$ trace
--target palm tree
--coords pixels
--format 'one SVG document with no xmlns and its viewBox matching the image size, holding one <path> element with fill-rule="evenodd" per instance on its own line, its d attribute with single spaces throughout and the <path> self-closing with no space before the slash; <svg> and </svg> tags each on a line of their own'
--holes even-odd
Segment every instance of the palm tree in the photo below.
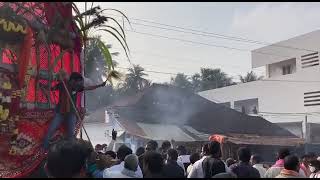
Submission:
<svg viewBox="0 0 320 180">
<path fill-rule="evenodd" d="M 126 79 L 125 81 L 127 88 L 133 90 L 137 92 L 142 90 L 150 85 L 150 82 L 146 79 L 142 77 L 147 76 L 149 76 L 145 73 L 144 72 L 144 68 L 139 65 L 133 65 L 133 68 L 129 68 L 128 71 L 130 72 L 126 75 Z"/>
<path fill-rule="evenodd" d="M 99 36 L 98 36 L 94 39 L 89 41 L 87 48 L 87 57 L 85 63 L 86 70 L 85 72 L 85 76 L 91 79 L 93 79 L 99 82 L 103 81 L 103 79 L 105 79 L 107 75 L 106 72 L 110 71 L 111 70 L 107 68 L 107 65 L 102 52 L 101 53 L 101 49 L 98 47 L 97 40 L 102 38 Z M 114 60 L 112 62 L 114 67 L 117 67 L 118 63 Z M 115 56 L 118 54 L 112 53 L 111 54 Z"/>
<path fill-rule="evenodd" d="M 260 80 L 264 77 L 262 76 L 259 77 L 252 71 L 248 72 L 246 72 L 248 73 L 244 76 L 239 75 L 240 80 L 243 84 L 244 83 L 255 81 Z"/>
<path fill-rule="evenodd" d="M 178 87 L 185 89 L 190 89 L 191 91 L 192 87 L 192 84 L 187 76 L 182 73 L 179 73 L 176 75 L 177 76 L 173 78 L 172 76 L 171 80 L 171 84 Z"/>
<path fill-rule="evenodd" d="M 201 81 L 202 83 L 201 79 L 201 75 L 199 73 L 195 73 L 191 78 L 192 88 L 194 92 L 197 92 L 201 90 Z"/>
<path fill-rule="evenodd" d="M 234 83 L 232 80 L 232 78 L 228 77 L 226 73 L 222 72 L 221 69 L 217 68 L 218 69 L 205 68 L 201 68 L 201 91 L 206 90 L 219 88 L 231 85 L 235 84 Z"/>
<path fill-rule="evenodd" d="M 99 38 L 95 37 L 92 33 L 100 31 L 110 34 L 115 38 L 116 38 L 123 48 L 128 58 L 129 49 L 126 40 L 126 36 L 124 32 L 123 27 L 116 19 L 111 16 L 106 16 L 102 13 L 110 11 L 119 13 L 130 23 L 130 22 L 126 15 L 120 11 L 115 9 L 102 9 L 98 6 L 93 7 L 93 1 L 90 9 L 84 12 L 80 12 L 78 8 L 75 3 L 72 3 L 73 9 L 75 13 L 74 19 L 77 23 L 78 30 L 81 34 L 82 40 L 84 43 L 85 61 L 87 60 L 86 55 L 87 55 L 86 51 L 88 43 L 90 42 L 98 47 L 106 63 L 106 73 L 107 79 L 111 81 L 111 78 L 119 79 L 119 73 L 114 70 L 114 65 L 112 57 L 112 53 L 110 53 L 108 46 Z M 112 25 L 114 22 L 115 26 Z"/>
</svg>

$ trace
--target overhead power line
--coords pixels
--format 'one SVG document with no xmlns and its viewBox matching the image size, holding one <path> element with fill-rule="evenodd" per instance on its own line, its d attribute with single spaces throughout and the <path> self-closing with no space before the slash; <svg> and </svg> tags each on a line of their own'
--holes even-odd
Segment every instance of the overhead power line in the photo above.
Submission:
<svg viewBox="0 0 320 180">
<path fill-rule="evenodd" d="M 259 42 L 259 41 L 243 39 L 239 38 L 235 38 L 226 36 L 222 36 L 220 37 L 216 35 L 211 35 L 207 33 L 201 34 L 204 32 L 200 33 L 191 32 L 180 30 L 167 28 L 156 26 L 139 23 L 133 22 L 130 23 L 133 24 L 141 26 L 156 28 L 164 30 L 180 32 L 185 33 L 202 36 L 207 37 L 211 37 L 215 38 L 228 40 L 242 42 L 246 43 L 250 43 L 264 45 L 278 47 L 290 49 L 300 50 L 302 51 L 317 52 L 316 50 L 312 50 L 303 48 L 300 48 L 288 46 L 278 45 L 270 43 L 264 42 Z"/>
<path fill-rule="evenodd" d="M 173 73 L 160 71 L 148 70 L 143 70 L 146 72 L 156 73 L 160 74 L 173 75 L 178 75 L 178 73 Z M 129 69 L 131 68 L 121 67 L 117 67 L 116 68 L 125 69 Z M 193 75 L 189 75 L 185 74 L 183 75 L 191 76 Z"/>
<path fill-rule="evenodd" d="M 278 45 L 273 43 L 262 41 L 254 40 L 246 38 L 241 37 L 231 36 L 223 34 L 216 33 L 199 30 L 191 28 L 189 28 L 173 25 L 166 24 L 144 19 L 134 18 L 130 17 L 129 20 L 134 20 L 148 23 L 155 24 L 167 27 L 171 27 L 171 28 L 167 28 L 145 24 L 134 22 L 130 22 L 131 24 L 135 24 L 137 25 L 151 27 L 166 30 L 180 32 L 186 33 L 203 36 L 217 38 L 229 40 L 234 41 L 249 43 L 264 45 L 278 47 L 297 50 L 313 52 L 318 52 L 317 50 L 313 50 L 309 49 L 301 48 L 290 46 Z M 111 14 L 110 15 L 121 17 L 123 17 L 119 15 Z M 176 30 L 178 29 L 183 29 L 181 30 Z M 173 28 L 177 28 L 175 29 L 171 29 Z"/>
<path fill-rule="evenodd" d="M 150 33 L 140 32 L 132 30 L 130 30 L 126 29 L 126 31 L 132 32 L 134 33 L 141 34 L 149 36 L 158 37 L 166 39 L 174 40 L 178 41 L 191 43 L 194 44 L 203 45 L 212 47 L 223 48 L 231 50 L 236 50 L 240 51 L 251 52 L 251 50 L 249 49 L 243 49 L 226 46 L 213 44 L 206 43 L 200 42 L 199 42 L 188 40 L 177 38 L 171 37 L 160 35 L 158 35 Z M 291 58 L 289 56 L 273 54 L 272 53 L 268 53 L 257 51 L 256 51 L 253 53 L 262 54 L 276 56 L 287 58 Z"/>
</svg>

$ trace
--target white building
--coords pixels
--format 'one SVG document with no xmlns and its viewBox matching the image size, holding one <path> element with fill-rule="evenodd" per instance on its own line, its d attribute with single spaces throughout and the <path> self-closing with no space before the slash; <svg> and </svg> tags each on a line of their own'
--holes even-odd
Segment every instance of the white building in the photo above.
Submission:
<svg viewBox="0 0 320 180">
<path fill-rule="evenodd" d="M 283 41 L 267 46 L 252 51 L 252 68 L 265 67 L 266 71 L 265 78 L 261 80 L 242 84 L 199 92 L 201 96 L 217 103 L 224 103 L 225 105 L 248 114 L 254 114 L 257 112 L 272 123 L 289 122 L 300 122 L 305 120 L 305 114 L 307 113 L 308 122 L 320 123 L 320 71 L 319 61 L 320 39 L 320 29 L 306 34 Z M 319 114 L 315 114 L 314 112 L 319 112 Z"/>
</svg>

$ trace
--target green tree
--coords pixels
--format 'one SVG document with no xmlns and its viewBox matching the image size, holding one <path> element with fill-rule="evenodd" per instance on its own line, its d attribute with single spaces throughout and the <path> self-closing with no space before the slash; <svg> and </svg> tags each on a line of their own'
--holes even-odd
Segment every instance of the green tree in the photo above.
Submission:
<svg viewBox="0 0 320 180">
<path fill-rule="evenodd" d="M 202 84 L 201 75 L 199 73 L 195 73 L 191 78 L 192 88 L 194 92 L 197 92 L 201 90 L 201 82 Z"/>
<path fill-rule="evenodd" d="M 252 71 L 248 72 L 247 73 L 245 76 L 241 76 L 241 74 L 239 77 L 241 82 L 244 83 L 255 81 L 260 80 L 264 77 L 262 76 L 259 77 Z"/>
<path fill-rule="evenodd" d="M 232 85 L 235 84 L 232 80 L 232 78 L 228 77 L 229 76 L 225 73 L 220 70 L 222 69 L 216 68 L 217 69 L 205 68 L 201 68 L 201 89 L 199 90 L 203 91 L 206 90 L 219 88 Z"/>
<path fill-rule="evenodd" d="M 151 82 L 143 77 L 148 76 L 144 71 L 144 68 L 139 65 L 133 65 L 133 67 L 128 69 L 128 74 L 127 72 L 125 80 L 124 82 L 119 89 L 124 93 L 131 94 L 129 93 L 134 93 L 140 91 L 141 91 L 145 88 L 150 86 L 151 84 Z"/>
<path fill-rule="evenodd" d="M 102 37 L 98 36 L 97 37 L 88 41 L 87 48 L 87 57 L 85 60 L 85 67 L 86 71 L 85 72 L 85 76 L 98 82 L 100 82 L 107 78 L 107 74 L 112 70 L 110 69 L 108 69 L 107 64 L 104 58 L 103 53 L 99 47 L 98 44 L 98 40 L 99 42 L 101 38 Z M 116 67 L 118 63 L 117 62 L 113 60 L 113 66 Z"/>
<path fill-rule="evenodd" d="M 87 59 L 87 47 L 90 43 L 94 46 L 98 47 L 106 65 L 104 69 L 106 70 L 105 72 L 107 79 L 111 82 L 111 78 L 119 79 L 119 73 L 114 70 L 114 66 L 112 57 L 112 53 L 110 53 L 108 46 L 99 38 L 98 38 L 92 33 L 100 31 L 113 36 L 121 45 L 123 49 L 128 58 L 128 52 L 129 50 L 126 39 L 126 36 L 124 32 L 123 27 L 114 17 L 105 15 L 102 13 L 110 12 L 114 12 L 119 13 L 130 23 L 128 19 L 125 14 L 118 10 L 110 8 L 102 9 L 98 6 L 93 7 L 93 3 L 91 4 L 91 8 L 85 12 L 81 12 L 75 3 L 72 3 L 72 7 L 75 15 L 72 19 L 76 21 L 78 31 L 81 35 L 81 38 L 84 45 L 84 56 L 85 62 Z"/>
<path fill-rule="evenodd" d="M 192 83 L 187 76 L 182 73 L 178 73 L 174 78 L 172 76 L 171 81 L 171 85 L 185 89 L 191 89 L 189 90 L 193 89 Z"/>
</svg>

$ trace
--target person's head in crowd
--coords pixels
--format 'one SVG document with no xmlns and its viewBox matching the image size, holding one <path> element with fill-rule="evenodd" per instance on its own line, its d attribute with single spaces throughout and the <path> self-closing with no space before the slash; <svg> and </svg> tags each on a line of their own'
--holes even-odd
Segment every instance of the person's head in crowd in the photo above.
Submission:
<svg viewBox="0 0 320 180">
<path fill-rule="evenodd" d="M 95 147 L 95 151 L 98 152 L 102 150 L 102 145 L 101 144 L 97 144 Z"/>
<path fill-rule="evenodd" d="M 178 157 L 178 153 L 177 150 L 173 149 L 169 149 L 167 153 L 167 160 L 172 161 L 177 161 Z"/>
<path fill-rule="evenodd" d="M 206 156 L 210 155 L 209 154 L 209 143 L 205 143 L 202 147 L 201 152 L 201 157 Z"/>
<path fill-rule="evenodd" d="M 230 165 L 237 163 L 235 162 L 237 161 L 232 158 L 228 158 L 226 161 L 227 168 L 228 167 L 232 166 Z"/>
<path fill-rule="evenodd" d="M 158 174 L 162 173 L 162 172 L 164 165 L 164 160 L 161 154 L 154 151 L 147 151 L 144 156 L 143 161 L 143 170 L 145 173 L 146 174 Z"/>
<path fill-rule="evenodd" d="M 262 157 L 258 154 L 254 154 L 253 156 L 252 154 L 250 161 L 251 165 L 260 164 L 262 161 Z"/>
<path fill-rule="evenodd" d="M 102 150 L 105 151 L 106 150 L 108 145 L 106 144 L 102 144 Z"/>
<path fill-rule="evenodd" d="M 215 158 L 221 158 L 221 154 L 222 156 L 221 152 L 220 143 L 216 141 L 210 141 L 208 147 L 209 155 Z"/>
<path fill-rule="evenodd" d="M 194 153 L 190 155 L 190 163 L 193 164 L 200 159 L 200 154 L 198 153 Z"/>
<path fill-rule="evenodd" d="M 109 150 L 111 151 L 107 151 L 106 150 L 105 155 L 109 156 L 113 159 L 116 159 L 117 158 L 117 154 L 113 151 Z"/>
<path fill-rule="evenodd" d="M 312 160 L 316 160 L 317 158 L 316 154 L 312 152 L 311 152 L 307 154 L 306 154 L 301 157 L 301 161 L 307 168 L 308 166 Z"/>
<path fill-rule="evenodd" d="M 109 168 L 119 162 L 115 161 L 112 160 L 116 160 L 114 158 L 109 155 L 103 154 L 99 154 L 97 157 L 96 155 L 95 164 L 98 170 L 103 170 L 107 168 Z"/>
<path fill-rule="evenodd" d="M 176 148 L 178 152 L 179 157 L 180 156 L 183 155 L 187 155 L 187 150 L 185 146 L 181 145 L 180 145 Z"/>
<path fill-rule="evenodd" d="M 284 160 L 284 167 L 286 170 L 290 170 L 294 171 L 299 172 L 300 167 L 299 162 L 299 158 L 297 156 L 293 155 L 289 155 L 285 157 Z"/>
<path fill-rule="evenodd" d="M 161 146 L 162 151 L 166 151 L 171 148 L 171 144 L 169 140 L 168 142 L 167 140 L 163 142 Z"/>
<path fill-rule="evenodd" d="M 283 148 L 279 149 L 279 150 L 277 154 L 277 159 L 283 159 L 287 156 L 290 155 L 290 150 L 287 148 Z"/>
<path fill-rule="evenodd" d="M 125 157 L 128 155 L 132 154 L 132 150 L 128 147 L 125 145 L 121 145 L 118 150 L 117 153 L 117 157 L 121 162 L 124 161 Z"/>
<path fill-rule="evenodd" d="M 212 178 L 237 178 L 237 177 L 234 173 L 230 173 L 224 172 L 226 173 L 219 173 L 213 176 Z"/>
<path fill-rule="evenodd" d="M 317 154 L 313 152 L 309 152 L 311 153 L 308 153 L 310 160 L 311 161 L 312 160 L 316 160 L 317 158 Z"/>
<path fill-rule="evenodd" d="M 84 79 L 82 75 L 80 73 L 76 72 L 72 72 L 69 78 L 69 83 L 73 89 L 79 90 L 83 89 L 84 83 Z"/>
<path fill-rule="evenodd" d="M 86 162 L 90 155 L 89 151 L 90 151 L 86 144 L 77 140 L 61 140 L 52 146 L 49 150 L 46 164 L 45 166 L 48 177 L 59 178 L 64 178 L 85 177 L 86 172 L 85 170 Z"/>
<path fill-rule="evenodd" d="M 139 147 L 136 151 L 136 155 L 139 156 L 143 154 L 144 154 L 145 150 L 145 148 L 141 147 Z"/>
<path fill-rule="evenodd" d="M 300 157 L 300 162 L 307 166 L 308 165 L 310 161 L 309 162 L 310 158 L 308 154 L 305 154 Z"/>
<path fill-rule="evenodd" d="M 241 147 L 241 149 L 240 147 L 237 153 L 238 154 L 238 158 L 240 161 L 245 163 L 249 163 L 251 156 L 251 152 L 249 148 L 245 147 Z"/>
<path fill-rule="evenodd" d="M 145 151 L 157 151 L 158 147 L 158 143 L 156 141 L 152 140 L 148 141 L 150 142 L 147 142 L 145 149 Z"/>
<path fill-rule="evenodd" d="M 127 155 L 124 160 L 124 168 L 131 171 L 136 172 L 138 167 L 138 157 L 134 154 L 129 154 L 131 155 Z"/>
<path fill-rule="evenodd" d="M 311 171 L 309 172 L 316 173 L 320 171 L 320 161 L 316 160 L 311 160 L 309 165 L 309 169 Z"/>
</svg>

